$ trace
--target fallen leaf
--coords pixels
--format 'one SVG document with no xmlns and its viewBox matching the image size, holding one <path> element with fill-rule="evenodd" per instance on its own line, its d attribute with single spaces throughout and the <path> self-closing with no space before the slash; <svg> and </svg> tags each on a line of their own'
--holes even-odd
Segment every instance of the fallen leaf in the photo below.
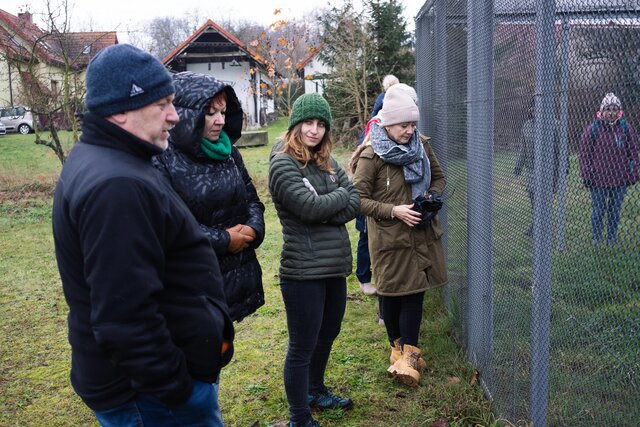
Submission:
<svg viewBox="0 0 640 427">
<path fill-rule="evenodd" d="M 479 372 L 478 370 L 474 370 L 474 372 L 470 382 L 471 387 L 472 386 L 476 384 L 478 382 Z"/>
<path fill-rule="evenodd" d="M 447 381 L 447 386 L 451 386 L 459 384 L 461 382 L 459 378 L 457 377 L 449 377 Z"/>
<path fill-rule="evenodd" d="M 430 424 L 429 427 L 445 427 L 449 426 L 448 420 L 446 419 L 440 419 Z"/>
</svg>

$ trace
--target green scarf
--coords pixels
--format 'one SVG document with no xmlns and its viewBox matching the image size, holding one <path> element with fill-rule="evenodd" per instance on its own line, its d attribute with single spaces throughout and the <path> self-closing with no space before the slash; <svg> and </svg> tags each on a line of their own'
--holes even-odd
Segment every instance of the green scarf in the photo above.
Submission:
<svg viewBox="0 0 640 427">
<path fill-rule="evenodd" d="M 203 137 L 201 140 L 201 149 L 206 155 L 212 159 L 221 161 L 229 158 L 232 150 L 232 145 L 229 136 L 223 131 L 221 131 L 218 141 L 213 142 Z"/>
</svg>

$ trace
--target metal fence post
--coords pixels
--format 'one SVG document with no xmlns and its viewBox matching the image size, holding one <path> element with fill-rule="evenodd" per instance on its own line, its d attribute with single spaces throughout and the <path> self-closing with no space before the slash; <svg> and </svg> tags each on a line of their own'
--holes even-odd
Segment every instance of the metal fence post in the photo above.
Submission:
<svg viewBox="0 0 640 427">
<path fill-rule="evenodd" d="M 448 89 L 447 80 L 447 33 L 446 28 L 447 22 L 447 1 L 437 1 L 435 4 L 435 21 L 434 25 L 435 31 L 435 98 L 434 102 L 435 124 L 435 131 L 433 135 L 433 146 L 440 164 L 447 177 L 447 151 L 446 142 L 448 139 L 448 112 L 447 93 Z M 447 208 L 448 204 L 444 204 L 445 209 L 439 212 L 439 216 L 444 234 L 442 238 L 445 252 L 445 257 L 448 252 L 448 221 Z"/>
<path fill-rule="evenodd" d="M 538 0 L 536 4 L 536 83 L 534 165 L 533 249 L 531 349 L 532 347 L 531 380 L 531 409 L 533 425 L 537 427 L 544 427 L 547 423 L 549 384 L 550 319 L 551 313 L 551 238 L 552 201 L 548 196 L 552 178 L 554 131 L 556 124 L 555 118 L 545 119 L 554 109 L 553 91 L 554 87 L 555 55 L 555 0 Z"/>
<path fill-rule="evenodd" d="M 468 171 L 467 189 L 468 211 L 468 292 L 469 298 L 468 335 L 468 347 L 471 360 L 482 369 L 487 368 L 491 353 L 493 300 L 492 302 L 493 278 L 492 209 L 493 205 L 492 184 L 494 130 L 494 24 L 494 5 L 492 0 L 468 1 L 468 63 L 467 67 L 468 89 L 467 157 Z"/>
<path fill-rule="evenodd" d="M 567 188 L 567 174 L 569 167 L 568 129 L 569 87 L 569 26 L 568 17 L 563 17 L 562 22 L 561 36 L 560 63 L 560 113 L 558 134 L 559 140 L 558 200 L 557 221 L 557 239 L 556 246 L 558 251 L 564 251 L 566 242 L 566 206 L 567 200 L 566 196 Z"/>
<path fill-rule="evenodd" d="M 433 77 L 436 71 L 435 62 L 432 56 L 434 51 L 433 32 L 433 17 L 427 14 L 423 14 L 417 23 L 416 28 L 418 35 L 416 38 L 416 70 L 421 70 L 416 80 L 416 90 L 418 94 L 418 101 L 420 109 L 420 132 L 426 135 L 433 135 L 434 130 L 433 107 L 433 102 L 435 89 L 435 85 Z"/>
</svg>

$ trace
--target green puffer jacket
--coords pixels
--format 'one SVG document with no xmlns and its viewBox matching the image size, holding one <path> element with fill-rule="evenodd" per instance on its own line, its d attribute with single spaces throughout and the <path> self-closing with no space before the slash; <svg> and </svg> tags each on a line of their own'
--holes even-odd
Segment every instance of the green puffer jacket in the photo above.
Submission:
<svg viewBox="0 0 640 427">
<path fill-rule="evenodd" d="M 303 168 L 301 163 L 286 154 L 279 153 L 283 143 L 277 142 L 270 155 L 269 176 L 269 188 L 282 226 L 284 243 L 281 255 L 280 278 L 286 280 L 314 280 L 335 277 L 346 277 L 352 272 L 352 261 L 351 246 L 345 223 L 355 218 L 360 206 L 359 194 L 337 162 L 332 158 L 334 175 L 320 170 L 312 163 Z M 317 195 L 304 185 L 303 178 L 306 178 L 316 191 Z"/>
</svg>

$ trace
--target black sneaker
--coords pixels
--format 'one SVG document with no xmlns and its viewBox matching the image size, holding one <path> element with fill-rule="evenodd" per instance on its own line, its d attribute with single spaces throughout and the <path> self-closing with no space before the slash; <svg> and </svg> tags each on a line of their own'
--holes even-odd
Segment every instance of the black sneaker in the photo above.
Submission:
<svg viewBox="0 0 640 427">
<path fill-rule="evenodd" d="M 339 408 L 345 410 L 351 409 L 353 406 L 353 401 L 349 398 L 338 396 L 334 394 L 329 390 L 325 388 L 323 391 L 319 392 L 315 395 L 308 394 L 307 399 L 310 407 L 313 409 L 323 410 Z"/>
</svg>

